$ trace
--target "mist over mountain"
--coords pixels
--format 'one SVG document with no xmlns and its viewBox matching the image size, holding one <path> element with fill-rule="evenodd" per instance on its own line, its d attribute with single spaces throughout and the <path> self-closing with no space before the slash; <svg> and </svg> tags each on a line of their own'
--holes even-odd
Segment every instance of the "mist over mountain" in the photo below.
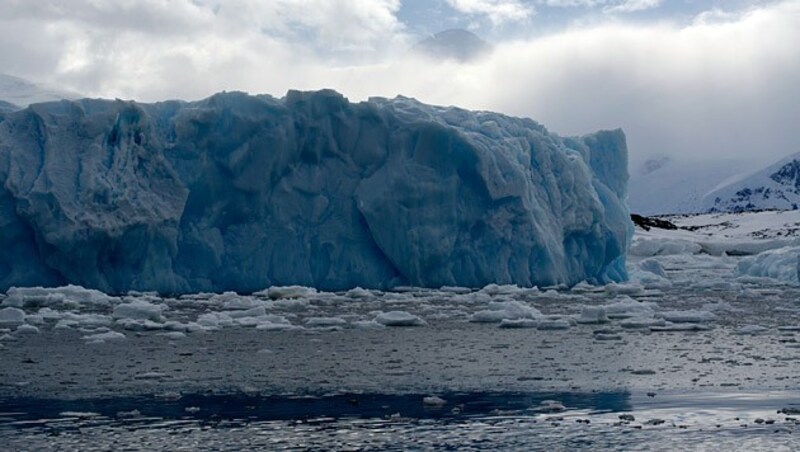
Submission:
<svg viewBox="0 0 800 452">
<path fill-rule="evenodd" d="M 81 97 L 79 94 L 31 82 L 21 78 L 5 74 L 0 73 L 0 112 L 4 111 L 12 111 L 17 109 L 26 107 L 31 104 L 66 99 L 76 99 Z"/>
<path fill-rule="evenodd" d="M 21 108 L 17 106 L 8 102 L 0 100 L 0 113 L 6 113 L 15 111 L 17 110 Z"/>
<path fill-rule="evenodd" d="M 425 39 L 417 44 L 412 50 L 434 58 L 452 59 L 464 62 L 469 61 L 476 60 L 491 52 L 492 48 L 490 44 L 473 33 L 463 29 L 450 29 L 438 33 Z"/>
<path fill-rule="evenodd" d="M 706 194 L 727 180 L 753 168 L 753 161 L 736 159 L 724 160 L 711 159 L 694 161 L 678 159 L 666 156 L 658 156 L 634 165 L 630 169 L 630 188 L 628 202 L 632 212 L 644 215 L 652 215 L 703 212 L 702 201 Z"/>
</svg>

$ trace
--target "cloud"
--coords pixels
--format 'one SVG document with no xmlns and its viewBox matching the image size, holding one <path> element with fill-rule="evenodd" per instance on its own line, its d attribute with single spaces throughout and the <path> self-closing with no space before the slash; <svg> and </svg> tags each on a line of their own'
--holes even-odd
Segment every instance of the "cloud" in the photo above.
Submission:
<svg viewBox="0 0 800 452">
<path fill-rule="evenodd" d="M 540 3 L 553 7 L 590 7 L 606 3 L 607 0 L 540 0 Z"/>
<path fill-rule="evenodd" d="M 625 13 L 648 10 L 659 7 L 663 2 L 663 0 L 539 0 L 544 4 L 551 7 L 560 7 L 564 8 L 571 7 L 590 7 L 603 6 L 603 12 L 608 13 Z"/>
<path fill-rule="evenodd" d="M 336 0 L 227 0 L 223 1 L 155 0 L 126 1 L 74 0 L 68 10 L 58 1 L 0 1 L 0 41 L 13 44 L 0 46 L 0 67 L 5 72 L 95 96 L 153 101 L 169 98 L 199 99 L 221 90 L 238 90 L 282 96 L 288 89 L 336 88 L 355 101 L 375 95 L 391 97 L 400 94 L 416 97 L 425 102 L 491 110 L 534 118 L 560 134 L 580 134 L 603 128 L 625 128 L 634 160 L 656 154 L 720 158 L 747 154 L 768 160 L 800 150 L 800 136 L 795 133 L 800 115 L 800 46 L 800 1 L 785 1 L 739 11 L 714 11 L 686 24 L 635 25 L 618 18 L 594 25 L 571 28 L 540 37 L 496 43 L 492 53 L 475 62 L 435 61 L 414 56 L 397 13 L 400 1 Z"/>
<path fill-rule="evenodd" d="M 485 16 L 495 25 L 500 25 L 507 22 L 523 22 L 528 20 L 535 14 L 535 10 L 533 6 L 524 4 L 518 0 L 446 0 L 448 4 L 456 10 L 464 14 Z"/>
<path fill-rule="evenodd" d="M 663 0 L 626 0 L 616 4 L 612 4 L 603 9 L 605 10 L 603 11 L 612 13 L 619 12 L 625 13 L 648 10 L 659 7 L 663 2 Z"/>
</svg>

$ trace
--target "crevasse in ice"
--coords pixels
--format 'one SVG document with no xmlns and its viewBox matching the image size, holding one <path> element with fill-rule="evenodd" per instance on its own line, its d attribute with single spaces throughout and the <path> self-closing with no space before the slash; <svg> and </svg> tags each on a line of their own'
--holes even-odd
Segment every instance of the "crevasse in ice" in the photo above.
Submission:
<svg viewBox="0 0 800 452">
<path fill-rule="evenodd" d="M 625 280 L 625 254 L 632 231 L 625 202 L 627 181 L 627 150 L 622 130 L 604 131 L 578 138 L 561 138 L 533 121 L 493 113 L 429 106 L 405 97 L 352 103 L 334 91 L 290 92 L 282 99 L 225 92 L 201 101 L 146 104 L 120 101 L 86 100 L 43 103 L 0 117 L 0 290 L 20 286 L 76 284 L 112 293 L 150 289 L 166 293 L 233 290 L 247 292 L 274 285 L 304 285 L 332 291 L 354 287 L 385 288 L 398 285 L 475 287 L 496 283 L 525 286 Z"/>
</svg>

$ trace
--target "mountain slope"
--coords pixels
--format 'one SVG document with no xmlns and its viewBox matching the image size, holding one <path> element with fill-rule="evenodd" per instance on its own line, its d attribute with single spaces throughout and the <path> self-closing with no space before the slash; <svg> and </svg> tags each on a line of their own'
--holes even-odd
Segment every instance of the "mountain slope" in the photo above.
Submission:
<svg viewBox="0 0 800 452">
<path fill-rule="evenodd" d="M 716 189 L 704 197 L 701 202 L 701 206 L 704 211 L 721 212 L 737 212 L 770 209 L 797 209 L 800 204 L 800 152 L 789 156 L 775 163 L 746 177 Z"/>
</svg>

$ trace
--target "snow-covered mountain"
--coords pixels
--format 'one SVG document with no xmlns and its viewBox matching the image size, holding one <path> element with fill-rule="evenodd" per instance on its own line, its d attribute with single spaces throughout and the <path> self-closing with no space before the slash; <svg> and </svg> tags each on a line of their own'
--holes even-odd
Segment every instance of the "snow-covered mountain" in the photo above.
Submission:
<svg viewBox="0 0 800 452">
<path fill-rule="evenodd" d="M 745 177 L 729 182 L 707 194 L 701 201 L 701 207 L 703 211 L 721 212 L 734 212 L 770 209 L 797 209 L 800 205 L 800 153 L 796 153 L 783 159 L 778 162 Z"/>
<path fill-rule="evenodd" d="M 0 74 L 0 100 L 12 105 L 3 105 L 0 101 L 0 113 L 3 110 L 12 110 L 18 107 L 25 107 L 31 104 L 36 103 L 54 101 L 64 99 L 75 99 L 80 97 L 78 94 L 46 86 L 33 83 L 20 78 L 4 74 Z"/>
<path fill-rule="evenodd" d="M 629 187 L 629 205 L 632 212 L 644 215 L 654 215 L 704 212 L 703 200 L 708 193 L 726 181 L 752 169 L 752 162 L 745 160 L 698 160 L 678 160 L 670 157 L 662 156 L 650 159 L 631 168 Z"/>
<path fill-rule="evenodd" d="M 466 30 L 460 29 L 445 30 L 425 39 L 417 44 L 413 50 L 435 58 L 452 59 L 463 61 L 468 61 L 476 59 L 491 51 L 492 47 L 491 45 L 476 35 Z"/>
<path fill-rule="evenodd" d="M 226 92 L 201 101 L 148 104 L 99 100 L 43 103 L 3 116 L 0 126 L 0 259 L 0 291 L 12 286 L 77 284 L 116 293 L 136 289 L 173 293 L 208 291 L 254 291 L 273 285 L 303 285 L 335 290 L 357 287 L 378 288 L 400 285 L 481 287 L 490 283 L 530 285 L 575 284 L 581 281 L 619 281 L 626 278 L 625 255 L 632 231 L 625 199 L 627 187 L 627 146 L 622 130 L 604 131 L 578 138 L 561 138 L 534 121 L 494 113 L 430 106 L 405 97 L 352 103 L 334 91 L 291 92 L 283 99 Z"/>
</svg>

